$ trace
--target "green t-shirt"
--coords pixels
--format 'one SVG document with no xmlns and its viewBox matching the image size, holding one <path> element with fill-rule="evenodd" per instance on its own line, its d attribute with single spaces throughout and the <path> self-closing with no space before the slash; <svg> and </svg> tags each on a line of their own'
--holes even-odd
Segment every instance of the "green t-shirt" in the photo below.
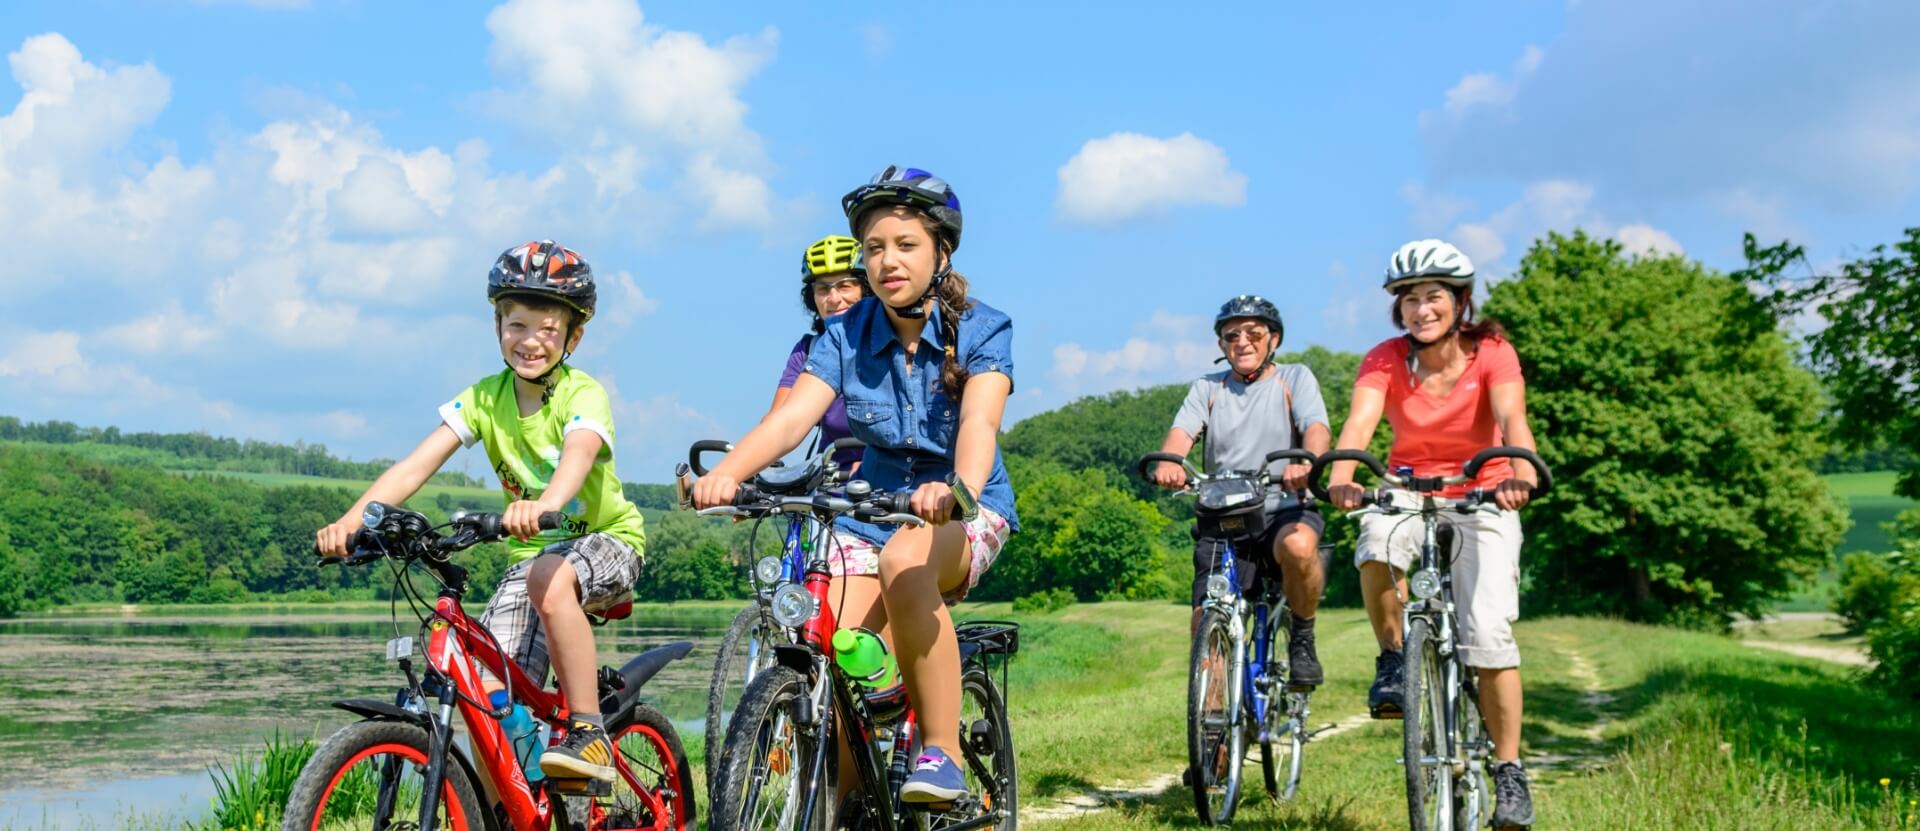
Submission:
<svg viewBox="0 0 1920 831">
<path fill-rule="evenodd" d="M 601 531 L 630 544 L 638 554 L 644 550 L 643 515 L 625 496 L 614 468 L 611 403 L 603 387 L 587 374 L 564 364 L 558 371 L 558 381 L 547 403 L 532 416 L 520 418 L 511 369 L 483 379 L 440 408 L 441 419 L 457 434 L 466 448 L 483 441 L 494 471 L 503 488 L 507 502 L 539 499 L 560 462 L 565 436 L 581 429 L 598 435 L 604 444 L 576 495 L 563 510 L 569 519 L 563 528 L 546 531 L 524 543 L 508 538 L 511 561 L 517 563 L 534 557 L 545 545 Z"/>
</svg>

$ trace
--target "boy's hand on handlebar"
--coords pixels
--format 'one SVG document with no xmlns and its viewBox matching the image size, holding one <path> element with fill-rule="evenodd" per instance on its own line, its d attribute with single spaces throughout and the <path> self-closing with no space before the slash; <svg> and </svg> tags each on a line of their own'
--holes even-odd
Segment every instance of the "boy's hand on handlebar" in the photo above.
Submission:
<svg viewBox="0 0 1920 831">
<path fill-rule="evenodd" d="M 1330 485 L 1327 490 L 1332 503 L 1338 509 L 1344 511 L 1351 511 L 1360 508 L 1366 490 L 1352 481 Z"/>
<path fill-rule="evenodd" d="M 1494 501 L 1501 508 L 1505 510 L 1518 510 L 1527 504 L 1531 498 L 1531 492 L 1535 484 L 1515 477 L 1504 480 L 1498 485 L 1494 495 Z"/>
<path fill-rule="evenodd" d="M 343 559 L 351 553 L 346 547 L 354 534 L 364 526 L 358 521 L 341 520 L 321 528 L 316 532 L 315 547 L 324 559 Z"/>
<path fill-rule="evenodd" d="M 709 474 L 695 481 L 692 490 L 692 501 L 696 509 L 704 509 L 721 506 L 729 506 L 734 503 L 740 486 L 739 481 L 728 476 L 710 471 Z"/>
<path fill-rule="evenodd" d="M 937 526 L 946 524 L 952 515 L 957 503 L 949 486 L 942 482 L 931 482 L 920 485 L 911 496 L 912 513 L 927 521 L 931 525 Z"/>
<path fill-rule="evenodd" d="M 1292 492 L 1307 489 L 1312 466 L 1306 463 L 1294 463 L 1286 466 L 1282 472 L 1282 481 L 1284 489 Z"/>
<path fill-rule="evenodd" d="M 1185 487 L 1187 483 L 1187 477 L 1186 472 L 1182 466 L 1162 461 L 1157 464 L 1154 470 L 1153 477 L 1154 482 L 1162 487 L 1172 489 L 1180 489 Z"/>
<path fill-rule="evenodd" d="M 516 540 L 526 542 L 541 532 L 539 521 L 542 514 L 561 509 L 536 500 L 519 500 L 510 504 L 502 515 L 501 528 Z"/>
</svg>

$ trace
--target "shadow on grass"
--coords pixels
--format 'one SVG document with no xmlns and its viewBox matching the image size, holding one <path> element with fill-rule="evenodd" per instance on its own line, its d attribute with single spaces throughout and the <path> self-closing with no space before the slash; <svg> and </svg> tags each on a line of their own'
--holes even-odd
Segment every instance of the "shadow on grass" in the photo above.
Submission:
<svg viewBox="0 0 1920 831">
<path fill-rule="evenodd" d="M 1050 798 L 1069 793 L 1078 793 L 1096 790 L 1095 786 L 1087 779 L 1076 774 L 1054 771 L 1049 771 L 1030 779 L 1022 776 L 1022 786 L 1032 797 L 1043 798 Z"/>
<path fill-rule="evenodd" d="M 1364 822 L 1350 814 L 1351 798 L 1339 801 L 1327 796 L 1313 802 L 1304 798 L 1291 803 L 1280 804 L 1273 802 L 1254 780 L 1243 783 L 1243 797 L 1230 826 L 1239 831 L 1250 829 L 1300 831 L 1359 831 L 1376 827 L 1378 823 Z M 1197 818 L 1192 792 L 1184 786 L 1174 786 L 1153 799 L 1130 802 L 1118 809 L 1125 815 L 1174 828 L 1207 828 Z"/>
</svg>

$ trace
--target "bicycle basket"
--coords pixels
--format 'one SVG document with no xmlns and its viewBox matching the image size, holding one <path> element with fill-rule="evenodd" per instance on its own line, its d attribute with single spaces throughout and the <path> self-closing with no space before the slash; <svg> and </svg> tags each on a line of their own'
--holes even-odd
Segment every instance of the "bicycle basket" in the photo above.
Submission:
<svg viewBox="0 0 1920 831">
<path fill-rule="evenodd" d="M 1258 538 L 1266 529 L 1265 496 L 1263 489 L 1252 479 L 1240 477 L 1214 479 L 1201 484 L 1195 505 L 1196 526 L 1201 536 L 1224 539 Z"/>
</svg>

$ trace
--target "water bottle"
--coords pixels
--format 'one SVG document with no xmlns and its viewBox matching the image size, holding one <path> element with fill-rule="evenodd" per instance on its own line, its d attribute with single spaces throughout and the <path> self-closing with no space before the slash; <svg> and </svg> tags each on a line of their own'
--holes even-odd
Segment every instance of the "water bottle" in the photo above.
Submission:
<svg viewBox="0 0 1920 831">
<path fill-rule="evenodd" d="M 525 772 L 525 777 L 530 784 L 545 777 L 538 760 L 540 749 L 539 727 L 525 706 L 516 702 L 506 716 L 500 720 L 501 727 L 512 745 L 515 757 Z M 496 710 L 508 704 L 507 691 L 498 690 L 491 693 L 489 699 L 491 706 Z"/>
<path fill-rule="evenodd" d="M 868 629 L 839 629 L 832 638 L 836 663 L 861 688 L 869 708 L 878 722 L 890 722 L 903 714 L 907 704 L 904 686 L 899 680 L 895 660 L 880 637 Z"/>
</svg>

